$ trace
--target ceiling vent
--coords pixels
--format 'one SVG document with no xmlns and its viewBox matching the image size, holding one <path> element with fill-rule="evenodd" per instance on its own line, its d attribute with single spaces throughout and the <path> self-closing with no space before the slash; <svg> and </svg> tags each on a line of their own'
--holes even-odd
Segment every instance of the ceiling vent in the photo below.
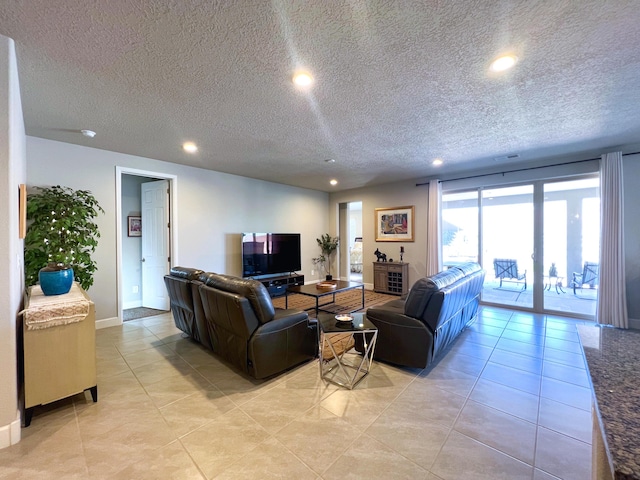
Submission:
<svg viewBox="0 0 640 480">
<path fill-rule="evenodd" d="M 518 159 L 521 156 L 518 154 L 512 154 L 503 156 L 498 157 L 494 157 L 494 160 L 497 161 L 506 161 Z"/>
</svg>

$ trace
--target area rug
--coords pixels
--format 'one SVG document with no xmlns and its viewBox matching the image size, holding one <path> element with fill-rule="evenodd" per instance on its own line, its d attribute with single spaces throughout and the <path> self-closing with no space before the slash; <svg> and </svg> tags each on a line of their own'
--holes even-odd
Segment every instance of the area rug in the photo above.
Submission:
<svg viewBox="0 0 640 480">
<path fill-rule="evenodd" d="M 160 310 L 144 307 L 135 308 L 123 310 L 123 321 L 127 321 L 132 320 L 168 313 L 167 311 Z"/>
<path fill-rule="evenodd" d="M 335 304 L 328 305 L 322 308 L 329 310 L 333 313 L 344 313 L 362 309 L 361 289 L 339 292 L 335 294 L 336 298 Z M 315 299 L 310 297 L 298 294 L 290 294 L 288 298 L 288 309 L 310 309 L 315 307 Z M 390 295 L 365 290 L 365 310 L 369 307 L 382 304 L 401 297 Z M 281 296 L 272 299 L 274 307 L 281 308 L 285 308 L 285 297 Z M 331 295 L 320 298 L 320 304 L 331 301 Z"/>
</svg>

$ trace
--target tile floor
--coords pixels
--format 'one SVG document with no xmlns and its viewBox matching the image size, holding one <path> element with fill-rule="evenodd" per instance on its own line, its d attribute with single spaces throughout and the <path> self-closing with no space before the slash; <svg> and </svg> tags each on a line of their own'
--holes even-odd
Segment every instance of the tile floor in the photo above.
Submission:
<svg viewBox="0 0 640 480">
<path fill-rule="evenodd" d="M 245 479 L 250 478 L 343 479 L 521 479 L 534 480 L 590 478 L 591 451 L 590 382 L 573 320 L 484 307 L 477 321 L 461 335 L 442 359 L 426 371 L 403 369 L 375 362 L 371 374 L 352 392 L 320 382 L 316 360 L 266 382 L 252 381 L 238 374 L 195 343 L 181 337 L 169 314 L 152 317 L 97 331 L 99 401 L 95 405 L 86 393 L 37 409 L 19 444 L 0 451 L 0 478 L 23 479 Z"/>
</svg>

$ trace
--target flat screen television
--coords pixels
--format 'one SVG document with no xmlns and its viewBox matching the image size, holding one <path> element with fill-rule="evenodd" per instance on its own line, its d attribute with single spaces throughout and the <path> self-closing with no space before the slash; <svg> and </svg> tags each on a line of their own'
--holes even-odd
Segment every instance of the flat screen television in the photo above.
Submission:
<svg viewBox="0 0 640 480">
<path fill-rule="evenodd" d="M 297 233 L 242 233 L 242 251 L 243 277 L 249 277 L 274 274 L 289 274 L 301 269 L 301 236 Z"/>
</svg>

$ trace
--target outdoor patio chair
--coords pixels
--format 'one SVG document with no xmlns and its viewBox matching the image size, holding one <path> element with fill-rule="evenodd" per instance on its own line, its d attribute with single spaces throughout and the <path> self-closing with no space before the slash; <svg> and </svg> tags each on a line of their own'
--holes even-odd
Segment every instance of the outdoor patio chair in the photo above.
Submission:
<svg viewBox="0 0 640 480">
<path fill-rule="evenodd" d="M 502 288 L 503 281 L 513 282 L 518 284 L 522 283 L 522 290 L 526 290 L 527 286 L 526 279 L 526 269 L 523 273 L 519 273 L 516 259 L 494 259 L 495 278 L 500 280 L 500 284 L 498 288 Z"/>
<path fill-rule="evenodd" d="M 575 296 L 576 292 L 577 287 L 581 289 L 586 285 L 593 289 L 598 285 L 599 281 L 599 264 L 591 262 L 585 262 L 583 268 L 583 272 L 574 272 L 571 286 L 573 287 L 573 292 Z"/>
</svg>

